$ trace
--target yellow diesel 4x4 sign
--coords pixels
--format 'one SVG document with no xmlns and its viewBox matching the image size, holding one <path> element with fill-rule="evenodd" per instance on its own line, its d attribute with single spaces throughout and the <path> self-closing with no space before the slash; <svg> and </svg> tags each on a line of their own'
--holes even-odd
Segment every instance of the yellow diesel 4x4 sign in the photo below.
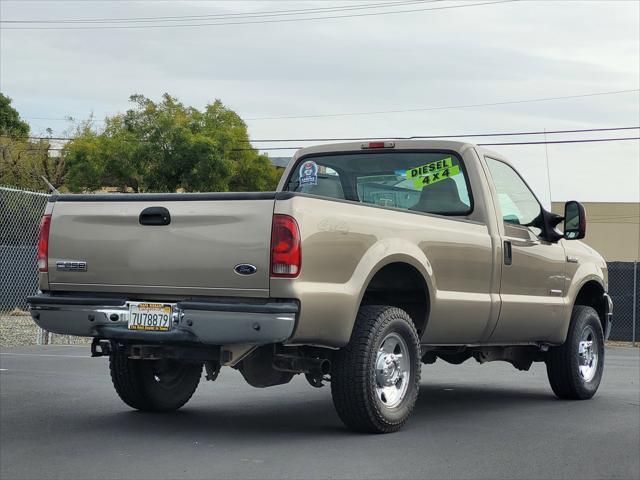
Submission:
<svg viewBox="0 0 640 480">
<path fill-rule="evenodd" d="M 450 156 L 446 158 L 407 170 L 407 179 L 414 179 L 414 188 L 419 189 L 458 174 L 460 173 L 460 169 L 459 165 L 454 165 Z"/>
</svg>

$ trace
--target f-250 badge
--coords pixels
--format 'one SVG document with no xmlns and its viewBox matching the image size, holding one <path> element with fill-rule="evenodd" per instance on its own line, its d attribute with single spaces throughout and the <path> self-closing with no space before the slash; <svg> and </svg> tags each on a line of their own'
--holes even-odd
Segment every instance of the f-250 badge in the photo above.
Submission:
<svg viewBox="0 0 640 480">
<path fill-rule="evenodd" d="M 71 260 L 56 261 L 56 270 L 60 271 L 79 272 L 87 272 L 87 261 Z"/>
</svg>

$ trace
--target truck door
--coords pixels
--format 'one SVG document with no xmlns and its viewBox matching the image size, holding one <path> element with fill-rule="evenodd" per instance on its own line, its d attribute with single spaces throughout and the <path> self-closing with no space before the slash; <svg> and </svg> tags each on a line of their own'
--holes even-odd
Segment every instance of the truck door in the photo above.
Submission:
<svg viewBox="0 0 640 480">
<path fill-rule="evenodd" d="M 502 268 L 500 289 L 501 307 L 497 325 L 488 342 L 515 343 L 544 340 L 562 322 L 565 305 L 565 251 L 561 243 L 550 243 L 541 236 L 542 230 L 535 225 L 543 208 L 529 187 L 515 170 L 506 162 L 489 157 L 485 158 L 494 187 L 494 201 L 498 215 L 502 217 Z"/>
</svg>

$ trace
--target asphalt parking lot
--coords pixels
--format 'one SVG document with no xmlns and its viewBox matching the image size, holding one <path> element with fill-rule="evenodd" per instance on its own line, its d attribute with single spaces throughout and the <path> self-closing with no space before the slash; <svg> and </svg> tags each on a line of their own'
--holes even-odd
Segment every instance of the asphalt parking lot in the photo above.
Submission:
<svg viewBox="0 0 640 480">
<path fill-rule="evenodd" d="M 594 400 L 581 402 L 559 401 L 551 394 L 543 365 L 535 364 L 530 372 L 519 372 L 506 363 L 449 365 L 441 362 L 424 367 L 419 401 L 412 419 L 401 432 L 390 435 L 364 435 L 347 432 L 334 412 L 328 388 L 313 389 L 299 376 L 288 385 L 260 390 L 246 385 L 238 373 L 226 368 L 215 383 L 203 382 L 189 404 L 174 414 L 147 414 L 129 410 L 116 395 L 109 380 L 107 360 L 88 358 L 88 346 L 58 347 L 4 348 L 0 357 L 0 477 L 4 480 L 19 478 L 138 478 L 142 479 L 195 478 L 638 478 L 640 474 L 640 354 L 636 348 L 608 348 L 603 384 Z"/>
</svg>

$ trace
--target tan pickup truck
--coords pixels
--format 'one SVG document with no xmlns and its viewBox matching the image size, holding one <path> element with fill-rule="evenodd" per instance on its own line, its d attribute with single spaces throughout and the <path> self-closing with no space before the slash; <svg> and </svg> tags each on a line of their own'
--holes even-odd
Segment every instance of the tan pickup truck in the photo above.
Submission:
<svg viewBox="0 0 640 480">
<path fill-rule="evenodd" d="M 135 409 L 166 412 L 183 406 L 195 391 L 205 366 L 206 378 L 214 381 L 223 365 L 239 370 L 250 385 L 262 387 L 284 384 L 301 372 L 315 388 L 329 381 L 337 413 L 347 426 L 358 431 L 391 432 L 402 427 L 414 407 L 419 389 L 421 363 L 504 360 L 525 371 L 536 361 L 545 362 L 552 390 L 559 398 L 584 399 L 592 397 L 600 384 L 604 363 L 604 342 L 610 330 L 612 303 L 607 294 L 607 266 L 598 253 L 577 239 L 585 237 L 585 209 L 574 200 L 566 204 L 564 217 L 547 212 L 513 166 L 503 156 L 468 143 L 448 141 L 379 141 L 316 146 L 298 151 L 283 175 L 276 193 L 53 195 L 43 218 L 39 246 L 40 294 L 29 299 L 35 323 L 52 332 L 93 337 L 92 355 L 109 355 L 112 382 L 123 401 Z"/>
</svg>

